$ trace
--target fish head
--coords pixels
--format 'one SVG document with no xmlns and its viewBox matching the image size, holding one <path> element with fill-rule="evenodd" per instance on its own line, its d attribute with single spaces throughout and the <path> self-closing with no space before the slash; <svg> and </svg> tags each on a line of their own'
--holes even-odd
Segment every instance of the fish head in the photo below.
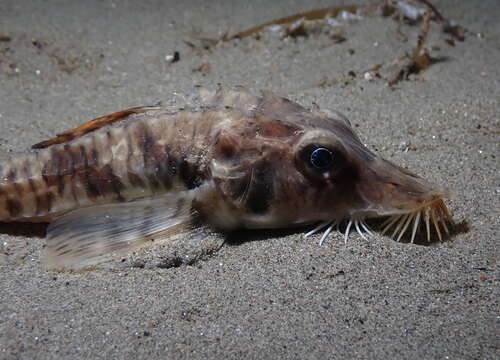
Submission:
<svg viewBox="0 0 500 360">
<path fill-rule="evenodd" d="M 270 228 L 300 225 L 317 222 L 332 222 L 344 220 L 357 221 L 385 216 L 409 222 L 417 216 L 431 218 L 437 222 L 452 219 L 442 199 L 450 198 L 451 193 L 448 189 L 430 182 L 386 160 L 369 150 L 360 140 L 346 119 L 341 116 L 323 112 L 307 112 L 303 111 L 293 116 L 277 117 L 254 116 L 221 132 L 212 164 L 212 176 L 229 210 L 223 220 L 249 228 Z"/>
</svg>

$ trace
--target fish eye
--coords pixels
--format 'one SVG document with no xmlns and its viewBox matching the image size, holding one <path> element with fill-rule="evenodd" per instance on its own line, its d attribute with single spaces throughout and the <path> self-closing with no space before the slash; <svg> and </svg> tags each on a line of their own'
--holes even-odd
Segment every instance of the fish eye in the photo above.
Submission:
<svg viewBox="0 0 500 360">
<path fill-rule="evenodd" d="M 329 169 L 333 164 L 333 153 L 329 149 L 322 147 L 318 147 L 313 150 L 310 156 L 309 160 L 311 165 L 315 168 L 323 171 Z"/>
<path fill-rule="evenodd" d="M 316 141 L 312 141 L 301 146 L 300 145 L 296 154 L 296 166 L 305 176 L 315 181 L 319 179 L 323 180 L 336 178 L 342 174 L 349 166 L 349 164 L 343 150 L 342 144 L 334 140 Z"/>
</svg>

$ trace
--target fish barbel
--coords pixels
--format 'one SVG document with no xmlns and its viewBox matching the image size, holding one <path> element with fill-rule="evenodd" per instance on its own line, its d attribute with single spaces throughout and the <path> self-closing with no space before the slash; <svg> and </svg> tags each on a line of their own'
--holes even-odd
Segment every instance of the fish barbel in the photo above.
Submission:
<svg viewBox="0 0 500 360">
<path fill-rule="evenodd" d="M 190 233 L 195 228 L 205 226 L 225 232 L 240 228 L 274 228 L 318 224 L 307 236 L 324 229 L 321 243 L 342 220 L 347 220 L 346 239 L 351 228 L 361 235 L 372 234 L 365 221 L 371 218 L 387 217 L 381 232 L 391 231 L 398 241 L 408 232 L 413 243 L 422 219 L 429 241 L 432 229 L 441 240 L 452 218 L 443 200 L 451 197 L 448 189 L 431 183 L 385 160 L 365 147 L 344 117 L 332 111 L 308 110 L 296 103 L 266 91 L 256 95 L 241 89 L 199 90 L 190 95 L 178 95 L 164 105 L 133 108 L 98 118 L 33 146 L 33 151 L 0 164 L 0 222 L 49 222 L 44 262 L 51 269 L 77 269 L 104 261 L 116 254 L 122 254 L 180 232 Z"/>
</svg>

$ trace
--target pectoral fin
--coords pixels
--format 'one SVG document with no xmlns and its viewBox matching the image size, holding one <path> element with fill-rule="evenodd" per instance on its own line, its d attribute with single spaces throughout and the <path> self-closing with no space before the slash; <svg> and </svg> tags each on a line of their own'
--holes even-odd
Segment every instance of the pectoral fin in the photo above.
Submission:
<svg viewBox="0 0 500 360">
<path fill-rule="evenodd" d="M 195 190 L 191 190 L 128 202 L 97 205 L 74 210 L 59 217 L 50 223 L 47 232 L 47 243 L 43 261 L 45 266 L 51 269 L 81 269 L 105 261 L 118 254 L 123 254 L 150 244 L 164 240 L 174 234 L 193 229 L 196 225 L 197 212 L 191 208 L 192 201 Z"/>
</svg>

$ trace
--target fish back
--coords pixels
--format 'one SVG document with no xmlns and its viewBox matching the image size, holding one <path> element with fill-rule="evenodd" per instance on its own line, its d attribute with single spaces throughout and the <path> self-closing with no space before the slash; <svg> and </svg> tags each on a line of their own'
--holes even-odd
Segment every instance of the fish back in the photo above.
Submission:
<svg viewBox="0 0 500 360">
<path fill-rule="evenodd" d="M 52 217 L 75 208 L 103 203 L 130 201 L 160 193 L 197 188 L 206 179 L 211 146 L 218 130 L 224 122 L 232 121 L 244 115 L 241 109 L 227 109 L 226 103 L 237 100 L 212 92 L 200 92 L 193 98 L 139 114 L 133 114 L 119 123 L 103 127 L 65 143 L 56 144 L 14 158 L 0 166 L 0 221 L 49 221 Z"/>
</svg>

